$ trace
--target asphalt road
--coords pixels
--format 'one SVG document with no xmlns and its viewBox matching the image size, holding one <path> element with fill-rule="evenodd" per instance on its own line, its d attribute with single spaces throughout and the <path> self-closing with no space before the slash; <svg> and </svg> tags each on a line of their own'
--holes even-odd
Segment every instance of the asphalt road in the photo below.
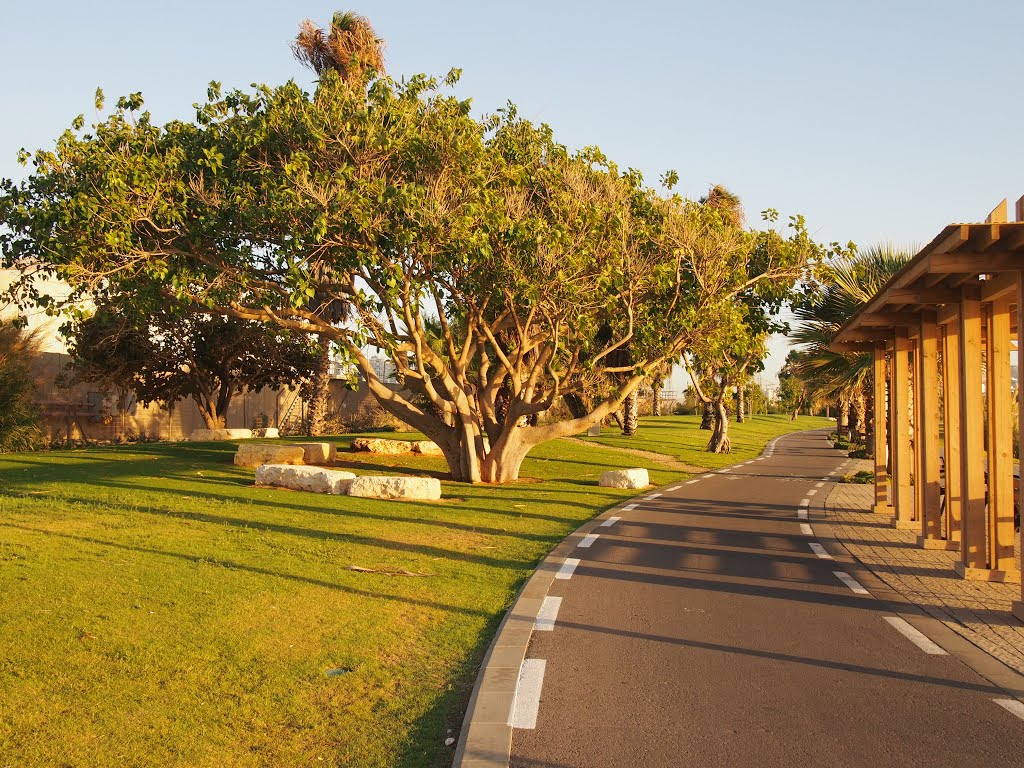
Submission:
<svg viewBox="0 0 1024 768">
<path fill-rule="evenodd" d="M 810 549 L 815 537 L 801 531 L 800 503 L 820 504 L 832 485 L 824 479 L 845 459 L 815 431 L 779 439 L 773 455 L 678 487 L 625 513 L 588 547 L 574 550 L 580 562 L 570 579 L 555 581 L 548 595 L 562 599 L 552 631 L 535 632 L 526 658 L 545 660 L 535 727 L 513 730 L 511 765 L 516 768 L 592 768 L 790 766 L 980 766 L 987 768 L 1024 766 L 1024 721 L 993 701 L 1007 696 L 952 655 L 930 655 L 884 620 L 895 615 L 871 595 L 857 594 L 834 574 L 850 562 L 835 549 L 836 560 L 823 559 Z"/>
</svg>

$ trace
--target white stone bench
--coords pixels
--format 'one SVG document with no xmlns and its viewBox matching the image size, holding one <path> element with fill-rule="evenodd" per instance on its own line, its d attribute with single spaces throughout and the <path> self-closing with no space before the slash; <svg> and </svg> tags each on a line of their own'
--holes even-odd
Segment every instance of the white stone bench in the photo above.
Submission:
<svg viewBox="0 0 1024 768">
<path fill-rule="evenodd" d="M 430 478 L 395 476 L 361 476 L 354 479 L 348 487 L 348 495 L 367 498 L 392 499 L 436 500 L 441 499 L 441 485 L 439 480 L 435 478 Z"/>
<path fill-rule="evenodd" d="M 265 464 L 274 465 L 300 465 L 305 463 L 305 456 L 303 448 L 297 445 L 252 443 L 244 443 L 239 446 L 234 458 L 234 465 L 248 467 L 258 467 Z"/>
<path fill-rule="evenodd" d="M 250 429 L 196 429 L 189 435 L 189 441 L 214 441 L 244 439 L 251 439 L 254 432 Z"/>
<path fill-rule="evenodd" d="M 353 440 L 352 447 L 354 451 L 361 451 L 379 454 L 387 454 L 391 455 L 407 453 L 413 451 L 413 444 L 408 441 L 374 438 L 357 438 Z"/>
<path fill-rule="evenodd" d="M 432 456 L 443 456 L 443 452 L 441 449 L 435 442 L 427 440 L 415 441 L 411 443 L 412 451 L 414 453 Z"/>
<path fill-rule="evenodd" d="M 350 472 L 302 465 L 272 464 L 264 464 L 256 469 L 255 480 L 258 485 L 274 486 L 298 490 L 339 495 L 345 495 L 356 476 Z"/>
<path fill-rule="evenodd" d="M 336 455 L 336 447 L 332 444 L 325 442 L 311 442 L 307 443 L 292 443 L 304 451 L 304 463 L 309 464 L 322 464 L 335 461 Z"/>
<path fill-rule="evenodd" d="M 645 488 L 650 484 L 648 472 L 645 468 L 628 468 L 630 469 L 613 470 L 602 473 L 599 479 L 598 486 L 605 487 L 631 489 L 638 489 Z"/>
</svg>

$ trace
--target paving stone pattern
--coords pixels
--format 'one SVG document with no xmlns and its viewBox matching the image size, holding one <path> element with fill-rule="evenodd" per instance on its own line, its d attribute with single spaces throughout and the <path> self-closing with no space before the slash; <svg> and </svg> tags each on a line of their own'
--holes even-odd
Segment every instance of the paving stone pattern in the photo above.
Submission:
<svg viewBox="0 0 1024 768">
<path fill-rule="evenodd" d="M 970 581 L 959 578 L 952 569 L 959 556 L 958 552 L 922 549 L 917 544 L 917 532 L 893 529 L 887 519 L 870 512 L 874 498 L 872 485 L 837 484 L 825 502 L 826 517 L 836 535 L 852 553 L 882 581 L 974 644 L 1018 672 L 1024 675 L 1024 625 L 1010 613 L 1012 601 L 1021 599 L 1020 585 Z M 1018 535 L 1017 548 L 1018 568 L 1021 554 L 1020 539 Z M 869 461 L 853 470 L 871 469 Z"/>
</svg>

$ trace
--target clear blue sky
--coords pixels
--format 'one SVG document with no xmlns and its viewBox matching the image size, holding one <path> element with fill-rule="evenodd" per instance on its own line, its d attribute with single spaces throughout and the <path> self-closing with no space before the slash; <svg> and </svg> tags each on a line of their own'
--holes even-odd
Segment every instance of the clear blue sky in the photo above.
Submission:
<svg viewBox="0 0 1024 768">
<path fill-rule="evenodd" d="M 188 118 L 211 78 L 230 86 L 313 78 L 292 60 L 287 44 L 304 16 L 326 24 L 335 8 L 367 15 L 387 44 L 387 69 L 394 75 L 464 69 L 459 94 L 473 97 L 478 111 L 491 111 L 511 99 L 525 116 L 549 123 L 569 146 L 598 145 L 622 166 L 639 167 L 652 182 L 668 167 L 680 171 L 683 193 L 693 196 L 720 182 L 741 196 L 753 221 L 766 206 L 803 214 L 820 241 L 924 243 L 949 222 L 982 219 L 1001 198 L 1024 195 L 1024 153 L 1020 145 L 1024 114 L 1020 77 L 1024 2 L 883 2 L 597 2 L 521 0 L 517 3 L 365 1 L 350 6 L 319 2 L 67 2 L 6 2 L 0 13 L 0 50 L 4 51 L 3 117 L 0 121 L 0 176 L 22 176 L 14 158 L 18 148 L 48 146 L 77 113 L 91 117 L 93 91 L 100 85 L 111 98 L 141 89 L 156 119 Z M 777 353 L 768 370 L 782 363 Z"/>
</svg>

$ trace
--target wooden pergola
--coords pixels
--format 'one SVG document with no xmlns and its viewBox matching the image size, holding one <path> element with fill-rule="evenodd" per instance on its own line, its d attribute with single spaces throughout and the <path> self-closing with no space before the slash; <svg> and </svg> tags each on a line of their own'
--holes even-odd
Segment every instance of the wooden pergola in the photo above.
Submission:
<svg viewBox="0 0 1024 768">
<path fill-rule="evenodd" d="M 1021 570 L 1015 558 L 1015 507 L 1014 418 L 1024 422 L 1024 408 L 1016 409 L 1011 390 L 1011 359 L 1018 333 L 1018 308 L 1024 305 L 1024 197 L 1016 203 L 1016 221 L 1010 222 L 1005 199 L 983 223 L 948 225 L 835 334 L 832 351 L 873 354 L 875 512 L 893 516 L 895 527 L 917 530 L 921 547 L 959 550 L 956 572 L 963 578 L 1021 583 Z M 1016 343 L 1017 370 L 1024 373 L 1024 345 Z M 1024 621 L 1024 594 L 1013 606 L 1013 613 Z"/>
</svg>

